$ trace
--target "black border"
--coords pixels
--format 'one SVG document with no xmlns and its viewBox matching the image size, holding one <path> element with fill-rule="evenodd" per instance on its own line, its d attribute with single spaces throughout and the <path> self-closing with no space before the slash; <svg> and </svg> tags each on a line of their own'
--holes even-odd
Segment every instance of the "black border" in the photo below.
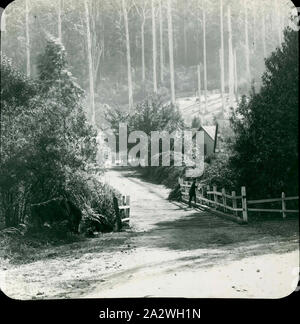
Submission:
<svg viewBox="0 0 300 324">
<path fill-rule="evenodd" d="M 246 321 L 267 319 L 266 320 L 270 321 L 274 319 L 286 321 L 291 318 L 298 318 L 300 312 L 299 303 L 300 291 L 294 292 L 285 298 L 279 299 L 194 299 L 172 298 L 140 298 L 112 299 L 71 299 L 49 300 L 40 300 L 24 301 L 14 300 L 8 297 L 0 290 L 0 320 L 3 324 L 7 322 L 24 323 L 30 320 L 30 323 L 49 321 L 53 323 L 61 323 L 63 322 L 72 323 L 73 321 L 85 323 L 100 322 L 100 323 L 107 322 L 111 323 L 118 322 L 126 323 L 126 320 L 114 320 L 116 319 L 105 320 L 99 318 L 99 312 L 108 308 L 112 310 L 132 310 L 136 313 L 143 313 L 144 308 L 157 310 L 160 308 L 197 309 L 201 309 L 201 316 L 200 320 L 209 321 L 238 321 L 240 324 Z M 156 319 L 144 319 L 141 317 L 134 316 L 130 323 L 136 323 L 154 321 Z M 167 320 L 157 319 L 156 321 L 167 321 L 178 322 L 184 320 L 180 318 L 178 319 Z M 11 1 L 1 1 L 0 7 L 5 8 Z M 292 0 L 296 7 L 300 5 L 298 1 Z M 189 322 L 199 321 L 199 319 L 188 319 Z"/>
</svg>

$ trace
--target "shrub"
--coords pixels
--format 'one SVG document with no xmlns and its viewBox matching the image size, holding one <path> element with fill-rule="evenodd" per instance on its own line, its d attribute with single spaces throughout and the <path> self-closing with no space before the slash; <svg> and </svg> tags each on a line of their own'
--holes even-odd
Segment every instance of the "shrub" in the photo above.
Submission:
<svg viewBox="0 0 300 324">
<path fill-rule="evenodd" d="M 177 184 L 172 190 L 169 195 L 168 198 L 168 200 L 173 201 L 181 201 L 182 197 L 181 191 L 181 187 L 180 184 Z"/>
<path fill-rule="evenodd" d="M 276 197 L 283 191 L 289 195 L 298 195 L 298 106 L 299 102 L 298 95 L 299 77 L 298 68 L 299 60 L 298 33 L 287 28 L 284 33 L 284 42 L 265 61 L 266 71 L 262 77 L 262 86 L 258 94 L 253 89 L 249 98 L 244 97 L 231 119 L 233 129 L 235 133 L 234 142 L 232 146 L 233 155 L 230 160 L 230 168 L 235 172 L 238 183 L 246 186 L 252 197 Z"/>
<path fill-rule="evenodd" d="M 6 57 L 1 58 L 2 85 L 1 96 L 1 101 L 3 129 L 1 141 L 0 180 L 0 212 L 1 222 L 8 226 L 16 226 L 21 222 L 26 222 L 30 227 L 30 231 L 34 229 L 35 220 L 31 218 L 30 205 L 50 200 L 62 196 L 66 197 L 81 209 L 85 215 L 89 215 L 90 211 L 104 217 L 109 229 L 114 222 L 114 210 L 112 204 L 112 194 L 118 194 L 113 190 L 95 179 L 102 169 L 96 164 L 97 147 L 96 138 L 96 132 L 86 119 L 83 104 L 84 92 L 78 85 L 68 69 L 64 47 L 56 39 L 49 39 L 44 53 L 39 56 L 39 79 L 35 82 L 27 78 L 17 71 Z M 54 224 L 49 232 L 68 235 L 64 223 Z"/>
<path fill-rule="evenodd" d="M 201 183 L 204 185 L 216 186 L 219 188 L 224 188 L 228 191 L 236 190 L 236 174 L 234 174 L 229 165 L 229 157 L 225 155 L 223 155 L 216 157 L 211 157 L 209 164 L 205 164 L 204 174 L 201 179 Z"/>
</svg>

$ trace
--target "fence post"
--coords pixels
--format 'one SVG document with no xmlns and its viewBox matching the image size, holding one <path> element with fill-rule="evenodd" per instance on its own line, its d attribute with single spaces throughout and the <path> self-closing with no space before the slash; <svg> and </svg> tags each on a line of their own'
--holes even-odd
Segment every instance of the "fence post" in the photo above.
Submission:
<svg viewBox="0 0 300 324">
<path fill-rule="evenodd" d="M 225 195 L 226 193 L 224 188 L 222 188 L 222 202 L 224 206 L 224 212 L 228 211 L 227 210 L 226 205 L 226 199 Z"/>
<path fill-rule="evenodd" d="M 198 203 L 202 204 L 202 199 L 201 201 L 202 194 L 202 190 L 201 186 L 200 189 L 197 185 L 196 190 L 196 203 L 200 202 Z M 198 197 L 197 195 L 198 192 Z"/>
<path fill-rule="evenodd" d="M 180 191 L 181 195 L 183 195 L 185 191 L 185 189 L 183 185 L 184 185 L 183 181 L 180 185 Z"/>
<path fill-rule="evenodd" d="M 120 229 L 121 231 L 122 225 L 121 217 L 119 209 L 118 198 L 115 196 L 113 196 L 113 203 L 116 216 L 116 222 L 115 227 L 116 225 L 116 229 L 119 233 Z"/>
<path fill-rule="evenodd" d="M 129 206 L 130 206 L 130 196 L 128 196 L 130 195 L 126 196 L 126 205 Z M 131 217 L 130 216 L 130 208 L 125 210 L 128 212 L 127 213 L 127 218 Z"/>
<path fill-rule="evenodd" d="M 213 193 L 214 199 L 214 208 L 217 209 L 217 203 L 216 205 L 217 201 L 217 195 L 214 193 L 217 192 L 217 187 L 215 186 L 213 186 L 213 190 L 214 194 Z"/>
<path fill-rule="evenodd" d="M 282 192 L 282 213 L 284 220 L 286 217 L 286 205 L 285 198 L 285 194 L 286 193 Z"/>
<path fill-rule="evenodd" d="M 247 223 L 248 222 L 247 209 L 247 204 L 246 193 L 246 189 L 243 185 L 243 187 L 241 187 L 242 203 L 242 209 L 243 221 Z"/>
<path fill-rule="evenodd" d="M 232 207 L 235 209 L 237 208 L 237 201 L 235 197 L 236 197 L 236 192 L 234 191 L 232 191 Z M 236 217 L 237 215 L 237 211 L 235 210 L 234 213 Z"/>
<path fill-rule="evenodd" d="M 209 200 L 212 200 L 210 198 L 210 194 L 207 193 L 207 197 L 205 197 Z M 208 184 L 207 189 L 207 191 L 210 191 L 210 187 Z M 210 202 L 207 202 L 208 206 L 210 206 Z"/>
</svg>

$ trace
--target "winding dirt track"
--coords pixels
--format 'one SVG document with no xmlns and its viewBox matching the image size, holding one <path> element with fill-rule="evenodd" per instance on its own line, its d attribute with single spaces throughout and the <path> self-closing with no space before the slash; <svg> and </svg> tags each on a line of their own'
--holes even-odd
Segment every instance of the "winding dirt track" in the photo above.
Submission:
<svg viewBox="0 0 300 324">
<path fill-rule="evenodd" d="M 46 258 L 27 264 L 16 266 L 9 266 L 1 272 L 1 288 L 8 296 L 18 299 L 73 298 L 163 297 L 191 297 L 278 298 L 286 296 L 293 292 L 297 283 L 297 268 L 299 264 L 298 236 L 287 239 L 280 236 L 270 235 L 248 226 L 242 226 L 204 211 L 189 209 L 184 205 L 167 202 L 168 190 L 162 186 L 142 181 L 131 171 L 121 170 L 107 172 L 104 180 L 119 189 L 122 193 L 131 195 L 131 229 L 125 232 L 104 234 L 100 237 L 62 247 L 50 248 L 45 253 Z"/>
</svg>

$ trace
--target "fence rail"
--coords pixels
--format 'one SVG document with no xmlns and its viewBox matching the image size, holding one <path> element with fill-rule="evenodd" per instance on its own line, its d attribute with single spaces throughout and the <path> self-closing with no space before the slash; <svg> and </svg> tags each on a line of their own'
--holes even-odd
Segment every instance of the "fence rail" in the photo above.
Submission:
<svg viewBox="0 0 300 324">
<path fill-rule="evenodd" d="M 281 213 L 283 218 L 286 218 L 286 213 L 299 213 L 299 210 L 293 209 L 287 209 L 286 204 L 287 201 L 294 201 L 299 200 L 299 196 L 290 197 L 286 197 L 284 192 L 280 198 L 275 198 L 255 200 L 247 200 L 246 187 L 241 187 L 241 194 L 237 196 L 235 190 L 230 194 L 226 193 L 224 188 L 220 191 L 218 191 L 216 186 L 211 187 L 209 186 L 201 186 L 196 189 L 196 201 L 194 205 L 198 207 L 205 206 L 217 210 L 221 210 L 226 213 L 231 212 L 237 220 L 241 220 L 246 224 L 248 221 L 248 212 L 272 212 Z M 191 181 L 183 181 L 179 180 L 182 197 L 183 202 L 189 202 L 189 189 L 191 185 Z M 281 208 L 255 208 L 250 208 L 247 206 L 269 203 L 274 203 L 276 202 L 281 202 Z"/>
<path fill-rule="evenodd" d="M 121 199 L 120 198 L 118 202 L 119 204 L 119 210 L 122 223 L 129 223 L 130 211 L 130 196 L 128 195 L 123 195 Z"/>
</svg>

